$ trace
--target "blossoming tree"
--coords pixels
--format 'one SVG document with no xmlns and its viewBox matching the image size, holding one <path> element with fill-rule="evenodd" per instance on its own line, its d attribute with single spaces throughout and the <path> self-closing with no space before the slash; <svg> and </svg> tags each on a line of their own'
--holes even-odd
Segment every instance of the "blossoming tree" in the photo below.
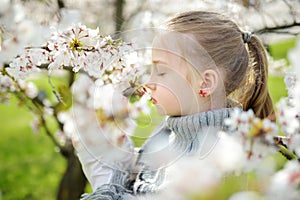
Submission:
<svg viewBox="0 0 300 200">
<path fill-rule="evenodd" d="M 0 102 L 7 102 L 13 95 L 35 115 L 33 123 L 34 131 L 43 128 L 45 132 L 59 149 L 61 154 L 67 159 L 68 163 L 66 172 L 62 179 L 58 199 L 77 199 L 83 191 L 86 182 L 73 148 L 72 143 L 76 146 L 77 140 L 83 140 L 91 147 L 99 140 L 106 141 L 99 151 L 113 148 L 121 150 L 125 133 L 134 133 L 136 125 L 135 119 L 142 113 L 149 113 L 145 92 L 140 85 L 144 78 L 145 70 L 139 60 L 138 50 L 134 48 L 135 44 L 102 35 L 98 29 L 91 29 L 79 23 L 69 26 L 69 19 L 78 15 L 67 11 L 59 13 L 61 19 L 59 23 L 54 23 L 51 29 L 42 22 L 38 22 L 26 17 L 26 10 L 19 1 L 2 0 L 0 4 L 1 34 L 0 65 Z M 199 192 L 199 188 L 214 189 L 219 185 L 224 174 L 236 171 L 259 171 L 258 165 L 270 155 L 279 150 L 290 160 L 281 171 L 266 169 L 271 176 L 268 180 L 268 186 L 261 192 L 243 192 L 231 195 L 230 199 L 257 198 L 264 196 L 270 199 L 295 199 L 299 196 L 300 172 L 299 158 L 300 154 L 299 107 L 300 98 L 299 87 L 300 67 L 298 57 L 300 53 L 300 42 L 297 46 L 289 55 L 293 73 L 289 73 L 286 77 L 286 82 L 289 92 L 289 96 L 279 102 L 277 116 L 280 127 L 267 119 L 256 119 L 251 111 L 241 113 L 237 110 L 228 121 L 227 125 L 237 132 L 237 138 L 228 138 L 224 136 L 224 143 L 221 149 L 216 148 L 213 153 L 218 159 L 206 159 L 205 163 L 193 160 L 194 166 L 186 166 L 183 162 L 173 166 L 175 171 L 178 167 L 189 172 L 201 171 L 202 173 L 189 173 L 184 177 L 179 176 L 173 183 L 169 192 L 163 195 L 168 199 L 175 195 L 187 195 L 204 196 L 203 191 Z M 55 99 L 45 96 L 28 77 L 37 73 L 47 74 Z M 63 88 L 57 88 L 51 78 L 58 74 L 67 80 Z M 50 118 L 54 119 L 58 126 L 56 133 L 52 132 L 47 122 Z M 183 187 L 182 183 L 188 179 L 197 181 Z M 75 134 L 84 131 L 85 136 Z M 201 180 L 210 180 L 209 184 Z M 117 153 L 111 157 L 117 158 Z M 178 194 L 178 187 L 182 193 Z M 95 133 L 104 133 L 95 136 Z M 254 3 L 258 1 L 248 1 Z"/>
<path fill-rule="evenodd" d="M 140 112 L 148 112 L 146 97 L 138 98 L 143 93 L 143 89 L 138 88 L 139 82 L 139 77 L 143 74 L 142 67 L 132 60 L 134 54 L 132 44 L 124 42 L 120 39 L 113 39 L 109 36 L 102 36 L 98 29 L 90 29 L 83 25 L 77 24 L 70 28 L 63 31 L 52 29 L 48 39 L 41 41 L 36 41 L 34 30 L 39 30 L 39 26 L 33 22 L 23 18 L 11 27 L 7 27 L 13 36 L 5 40 L 2 45 L 0 54 L 1 60 L 1 72 L 0 76 L 1 90 L 1 102 L 7 102 L 12 95 L 35 115 L 32 125 L 34 130 L 44 129 L 46 133 L 58 148 L 60 153 L 68 160 L 68 166 L 65 174 L 61 182 L 58 199 L 76 199 L 82 194 L 85 184 L 85 179 L 71 143 L 72 135 L 75 144 L 78 138 L 74 134 L 76 129 L 85 128 L 86 138 L 90 134 L 97 132 L 97 127 L 101 127 L 101 132 L 109 133 L 107 145 L 121 145 L 124 134 L 133 131 L 135 124 L 132 120 L 138 116 Z M 37 73 L 46 73 L 56 99 L 53 100 L 37 89 L 36 85 L 28 80 L 29 76 Z M 3 21 L 13 17 L 16 21 L 23 9 L 17 4 L 10 4 L 8 0 L 4 5 L 11 16 L 2 16 Z M 63 91 L 56 88 L 50 78 L 60 71 L 63 71 L 63 78 L 68 80 Z M 47 122 L 49 118 L 53 118 L 59 127 L 55 134 L 51 131 Z M 81 119 L 76 120 L 79 124 L 73 124 L 73 113 L 81 113 Z M 125 132 L 114 131 L 124 128 Z M 33 45 L 32 41 L 39 43 Z M 88 118 L 90 112 L 92 118 Z M 128 55 L 132 59 L 127 59 Z"/>
</svg>

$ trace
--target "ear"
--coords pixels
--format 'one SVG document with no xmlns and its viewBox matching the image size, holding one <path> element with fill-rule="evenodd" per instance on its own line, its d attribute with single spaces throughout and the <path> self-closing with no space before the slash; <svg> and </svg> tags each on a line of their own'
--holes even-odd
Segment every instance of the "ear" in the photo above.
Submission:
<svg viewBox="0 0 300 200">
<path fill-rule="evenodd" d="M 216 89 L 218 85 L 219 78 L 218 74 L 215 70 L 209 69 L 207 70 L 206 70 L 202 73 L 202 77 L 203 81 L 200 86 L 199 90 L 201 90 L 205 92 L 208 96 L 212 94 L 213 94 Z"/>
</svg>

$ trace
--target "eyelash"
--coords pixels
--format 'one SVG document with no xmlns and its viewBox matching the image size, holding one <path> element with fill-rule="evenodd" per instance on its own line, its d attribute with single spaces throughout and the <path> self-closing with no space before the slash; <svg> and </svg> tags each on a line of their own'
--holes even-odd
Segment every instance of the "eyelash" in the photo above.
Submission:
<svg viewBox="0 0 300 200">
<path fill-rule="evenodd" d="M 161 72 L 161 73 L 156 74 L 159 76 L 163 76 L 167 73 L 164 72 Z"/>
</svg>

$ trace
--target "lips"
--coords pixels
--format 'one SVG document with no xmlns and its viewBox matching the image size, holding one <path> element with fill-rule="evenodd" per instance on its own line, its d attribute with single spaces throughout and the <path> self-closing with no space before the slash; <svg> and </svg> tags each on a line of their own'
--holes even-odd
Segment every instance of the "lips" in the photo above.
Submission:
<svg viewBox="0 0 300 200">
<path fill-rule="evenodd" d="M 157 104 L 157 100 L 152 97 L 151 99 L 153 104 Z"/>
</svg>

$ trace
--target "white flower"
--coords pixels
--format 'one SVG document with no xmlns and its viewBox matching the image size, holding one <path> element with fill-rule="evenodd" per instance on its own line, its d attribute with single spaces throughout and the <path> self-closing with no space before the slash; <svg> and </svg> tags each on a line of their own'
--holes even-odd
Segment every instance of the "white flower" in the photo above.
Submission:
<svg viewBox="0 0 300 200">
<path fill-rule="evenodd" d="M 70 138 L 66 137 L 66 135 L 63 131 L 59 130 L 57 130 L 55 134 L 56 137 L 61 144 L 65 144 L 65 142 L 68 141 L 66 140 Z"/>
<path fill-rule="evenodd" d="M 131 45 L 117 40 L 113 40 L 110 36 L 102 37 L 99 32 L 99 29 L 90 29 L 83 25 L 79 24 L 64 32 L 53 31 L 50 41 L 48 41 L 47 46 L 50 50 L 50 62 L 49 69 L 59 69 L 68 66 L 72 67 L 74 72 L 77 72 L 82 69 L 88 73 L 91 76 L 98 78 L 103 78 L 104 82 L 118 83 L 122 81 L 122 72 L 127 71 L 125 75 L 136 77 L 137 75 L 132 72 L 130 74 L 131 68 L 127 68 L 126 64 L 123 58 L 129 49 L 131 49 Z M 108 76 L 104 76 L 102 75 L 108 74 Z"/>
<path fill-rule="evenodd" d="M 108 121 L 105 123 L 99 123 L 94 109 L 88 108 L 83 105 L 75 104 L 72 111 L 73 120 L 74 128 L 74 132 L 73 141 L 87 150 L 84 151 L 88 151 L 90 155 L 96 159 L 100 159 L 101 161 L 111 165 L 119 165 L 123 159 L 129 158 L 126 155 L 133 153 L 132 148 L 133 148 L 131 142 L 127 139 L 123 127 L 120 127 L 121 124 L 119 124 L 114 121 Z M 127 128 L 125 131 L 128 131 Z"/>
<path fill-rule="evenodd" d="M 90 98 L 90 94 L 89 94 L 88 90 L 94 86 L 94 84 L 90 77 L 86 75 L 83 74 L 79 76 L 77 80 L 73 83 L 72 87 L 72 91 L 74 102 L 74 103 L 78 103 L 83 104 L 83 105 L 87 103 L 89 98 Z"/>
<path fill-rule="evenodd" d="M 277 136 L 278 134 L 278 128 L 277 123 L 276 125 L 273 121 L 272 123 L 268 118 L 266 118 L 262 120 L 262 129 L 265 134 L 265 138 L 268 143 L 272 144 L 274 140 L 273 141 L 274 136 Z"/>
<path fill-rule="evenodd" d="M 297 77 L 299 77 L 300 73 L 300 63 L 299 59 L 300 51 L 300 40 L 298 40 L 296 44 L 296 47 L 288 52 L 288 58 L 292 66 L 294 71 L 297 73 Z"/>
<path fill-rule="evenodd" d="M 42 64 L 48 63 L 49 61 L 49 52 L 43 49 L 35 48 L 31 49 L 27 49 L 24 53 L 24 57 L 27 58 L 30 63 L 34 66 L 40 66 Z"/>
<path fill-rule="evenodd" d="M 89 75 L 94 77 L 101 78 L 102 73 L 103 75 L 103 70 L 105 70 L 101 67 L 102 65 L 102 58 L 99 54 L 98 52 L 85 52 L 85 55 L 77 59 L 78 66 L 77 69 L 84 68 L 84 70 L 88 72 Z"/>
<path fill-rule="evenodd" d="M 292 135 L 290 139 L 288 144 L 288 148 L 295 152 L 298 157 L 300 157 L 300 134 L 295 134 L 293 135 Z"/>
<path fill-rule="evenodd" d="M 31 43 L 32 41 L 36 36 L 36 32 L 37 28 L 35 24 L 32 21 L 28 20 L 22 20 L 17 26 L 16 34 L 19 40 L 21 40 L 24 45 L 27 45 Z"/>
<path fill-rule="evenodd" d="M 6 70 L 9 74 L 17 79 L 23 78 L 32 73 L 38 72 L 41 70 L 38 68 L 30 62 L 29 57 L 24 54 L 22 54 L 22 55 L 13 60 L 9 65 L 9 68 L 6 68 Z"/>
<path fill-rule="evenodd" d="M 150 115 L 151 110 L 150 109 L 149 104 L 148 106 L 149 98 L 147 95 L 143 95 L 138 101 L 133 103 L 130 107 L 130 115 L 132 118 L 136 118 L 142 113 L 148 115 Z"/>
<path fill-rule="evenodd" d="M 32 82 L 28 82 L 26 85 L 25 89 L 25 93 L 28 97 L 32 99 L 36 97 L 38 94 L 38 89 L 34 83 Z"/>
<path fill-rule="evenodd" d="M 62 141 L 66 139 L 67 138 L 71 138 L 73 134 L 74 134 L 76 130 L 75 128 L 74 121 L 70 112 L 68 111 L 62 111 L 57 114 L 57 117 L 60 122 L 63 123 L 63 132 L 59 132 L 60 136 L 62 139 Z"/>
<path fill-rule="evenodd" d="M 263 200 L 263 197 L 261 196 L 257 193 L 253 191 L 242 191 L 244 192 L 239 192 L 234 194 L 231 196 L 230 196 L 229 200 Z"/>
<path fill-rule="evenodd" d="M 4 64 L 10 63 L 12 59 L 13 60 L 16 55 L 17 54 L 19 53 L 21 48 L 23 48 L 24 47 L 20 47 L 19 42 L 14 39 L 6 39 L 8 40 L 4 40 L 1 46 L 0 57 L 0 68 L 2 68 Z"/>
<path fill-rule="evenodd" d="M 277 60 L 279 59 L 274 60 L 271 56 L 268 56 L 269 70 L 270 68 L 270 74 L 275 75 L 282 75 L 286 70 L 287 72 L 287 68 L 288 64 L 286 60 L 287 59 L 281 59 Z"/>
<path fill-rule="evenodd" d="M 278 135 L 278 128 L 276 124 L 272 122 L 268 119 L 260 119 L 254 116 L 252 109 L 246 112 L 240 110 L 236 110 L 231 114 L 231 118 L 225 121 L 226 125 L 228 125 L 231 131 L 236 132 L 232 134 L 240 141 L 243 146 L 244 158 L 246 163 L 244 165 L 246 172 L 257 168 L 260 165 L 258 165 L 267 155 L 276 153 L 275 145 L 274 144 L 273 137 Z"/>
<path fill-rule="evenodd" d="M 6 89 L 11 87 L 14 83 L 14 81 L 9 77 L 5 75 L 2 75 L 2 73 L 0 73 L 0 89 L 4 88 Z"/>
<path fill-rule="evenodd" d="M 53 115 L 54 111 L 53 112 L 53 108 L 46 106 L 44 108 L 44 117 L 50 116 Z"/>
<path fill-rule="evenodd" d="M 89 104 L 92 105 L 96 109 L 100 109 L 104 111 L 104 113 L 107 117 L 111 117 L 112 116 L 116 118 L 123 117 L 123 115 L 127 116 L 129 103 L 127 98 L 126 97 L 122 95 L 121 91 L 117 90 L 114 85 L 110 84 L 105 85 L 100 87 L 96 87 L 91 90 L 89 90 L 90 95 L 94 97 L 93 99 L 92 97 L 93 104 Z"/>
<path fill-rule="evenodd" d="M 283 199 L 294 200 L 298 199 L 300 195 L 300 190 L 299 192 L 298 187 L 300 183 L 300 167 L 299 162 L 295 160 L 296 161 L 291 161 L 286 164 L 283 170 L 281 170 L 274 175 L 271 180 L 267 193 L 267 199 L 274 200 L 281 200 Z"/>
<path fill-rule="evenodd" d="M 79 24 L 78 24 L 76 26 L 72 28 L 70 32 L 71 34 L 69 37 L 66 35 L 69 40 L 71 48 L 76 49 L 76 48 L 81 46 L 84 47 L 92 47 L 96 46 L 99 40 L 99 28 L 92 30 L 93 29 L 88 29 L 85 25 Z"/>
<path fill-rule="evenodd" d="M 70 51 L 72 50 L 65 45 L 62 45 L 59 51 L 55 51 L 49 54 L 53 56 L 53 60 L 49 65 L 48 67 L 50 71 L 57 69 L 59 69 L 63 67 L 68 67 L 72 65 L 74 60 L 74 56 L 72 52 Z"/>
<path fill-rule="evenodd" d="M 299 59 L 300 51 L 300 40 L 298 40 L 295 48 L 289 51 L 288 53 L 288 57 L 292 67 L 293 72 L 295 72 L 297 78 L 299 78 L 300 77 L 300 63 Z M 299 105 L 300 97 L 300 93 L 299 89 L 300 85 L 300 80 L 298 79 L 296 82 L 292 96 L 293 96 L 293 101 L 295 105 L 295 111 L 296 109 L 299 114 L 300 112 L 300 103 Z"/>
<path fill-rule="evenodd" d="M 225 121 L 225 125 L 227 125 L 230 129 L 231 130 L 235 130 L 238 126 L 240 119 L 239 121 L 239 117 L 241 112 L 239 109 L 234 109 L 232 113 L 231 111 L 230 118 L 226 118 Z"/>
<path fill-rule="evenodd" d="M 215 166 L 216 166 L 218 171 L 225 173 L 239 171 L 244 167 L 245 163 L 245 156 L 244 156 L 242 143 L 234 137 L 222 132 L 219 133 L 219 138 L 218 142 L 209 156 L 209 159 L 213 159 L 209 162 L 213 162 Z"/>
<path fill-rule="evenodd" d="M 230 130 L 236 130 L 238 127 L 239 131 L 243 132 L 245 131 L 246 133 L 249 128 L 249 122 L 253 120 L 255 116 L 252 110 L 248 110 L 247 112 L 240 110 L 242 109 L 236 108 L 231 112 L 230 117 L 230 118 L 225 119 L 225 125 L 227 125 L 228 126 Z"/>
<path fill-rule="evenodd" d="M 24 8 L 21 3 L 18 2 L 13 4 L 13 9 L 14 17 L 13 21 L 17 23 L 20 22 L 25 19 L 26 13 Z"/>
<path fill-rule="evenodd" d="M 282 98 L 277 104 L 278 113 L 277 115 L 278 121 L 281 126 L 282 131 L 288 136 L 290 136 L 296 133 L 299 129 L 299 118 L 298 120 L 296 116 L 297 116 L 299 112 L 293 107 L 289 105 L 287 99 Z"/>
<path fill-rule="evenodd" d="M 37 116 L 36 115 L 30 125 L 33 132 L 33 133 L 37 134 L 38 133 L 40 128 L 41 128 L 41 122 L 39 117 Z"/>
<path fill-rule="evenodd" d="M 1 0 L 0 5 L 0 17 L 2 14 L 3 16 L 5 12 L 8 11 L 8 10 L 10 6 L 10 2 L 11 4 L 10 0 Z"/>
<path fill-rule="evenodd" d="M 173 164 L 169 167 L 167 173 L 168 181 L 166 181 L 162 187 L 162 195 L 165 197 L 162 199 L 172 199 L 171 197 L 178 199 L 185 199 L 192 194 L 204 194 L 208 191 L 212 191 L 220 182 L 222 178 L 222 173 L 211 163 L 197 158 L 199 157 L 184 157 L 179 160 Z"/>
<path fill-rule="evenodd" d="M 11 97 L 10 92 L 14 92 L 16 89 L 14 82 L 11 78 L 5 75 L 2 75 L 1 70 L 0 73 L 0 102 L 3 103 L 8 103 L 8 102 L 10 98 Z"/>
<path fill-rule="evenodd" d="M 296 88 L 294 92 L 294 99 L 295 109 L 298 114 L 300 113 L 300 102 L 299 104 L 300 100 L 300 89 L 299 91 L 300 85 L 300 80 L 298 81 L 297 82 L 295 88 Z M 299 75 L 298 77 L 300 77 Z"/>
<path fill-rule="evenodd" d="M 288 74 L 287 72 L 284 78 L 284 81 L 286 85 L 286 89 L 288 90 L 288 96 L 289 98 L 293 98 L 294 96 L 293 92 L 294 93 L 297 77 L 296 79 L 296 73 L 292 72 L 288 72 Z"/>
</svg>

